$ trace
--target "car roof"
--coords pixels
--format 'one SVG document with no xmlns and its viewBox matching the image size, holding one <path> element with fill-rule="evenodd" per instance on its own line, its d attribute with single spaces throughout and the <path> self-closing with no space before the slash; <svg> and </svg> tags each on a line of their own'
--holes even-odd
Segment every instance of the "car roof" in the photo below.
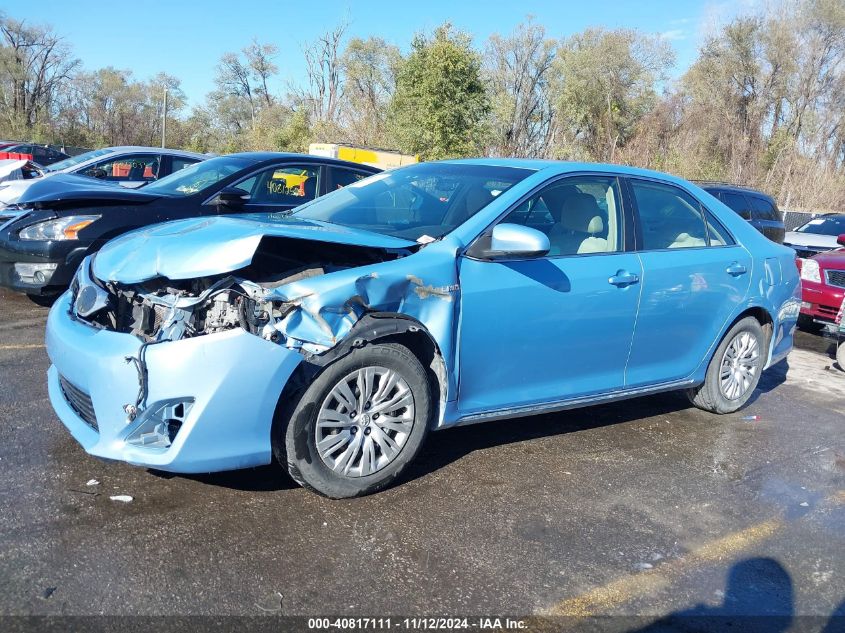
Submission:
<svg viewBox="0 0 845 633">
<path fill-rule="evenodd" d="M 248 159 L 256 163 L 261 162 L 265 162 L 283 159 L 298 160 L 306 160 L 310 162 L 315 162 L 353 168 L 361 168 L 369 170 L 373 170 L 374 173 L 382 171 L 380 168 L 369 165 L 309 154 L 282 152 L 257 152 L 242 152 L 225 155 L 224 157 L 235 157 Z"/>
<path fill-rule="evenodd" d="M 708 191 L 715 190 L 721 190 L 752 194 L 758 196 L 763 197 L 767 199 L 774 200 L 773 197 L 759 190 L 746 186 L 714 181 L 693 181 L 700 187 Z"/>
<path fill-rule="evenodd" d="M 513 158 L 473 158 L 471 159 L 459 159 L 439 161 L 450 164 L 469 164 L 527 169 L 546 172 L 550 175 L 583 172 L 603 172 L 648 178 L 653 178 L 680 184 L 686 184 L 690 182 L 668 173 L 616 164 L 604 163 L 595 163 L 549 160 Z"/>
<path fill-rule="evenodd" d="M 143 146 L 113 146 L 111 147 L 101 148 L 115 153 L 131 151 L 156 152 L 171 155 L 187 156 L 205 159 L 209 158 L 211 155 L 183 150 L 167 148 Z"/>
</svg>

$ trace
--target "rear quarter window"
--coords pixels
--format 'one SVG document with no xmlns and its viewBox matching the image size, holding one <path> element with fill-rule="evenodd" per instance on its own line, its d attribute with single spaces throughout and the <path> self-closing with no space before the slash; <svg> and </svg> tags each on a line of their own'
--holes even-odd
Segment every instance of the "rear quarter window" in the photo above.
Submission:
<svg viewBox="0 0 845 633">
<path fill-rule="evenodd" d="M 780 219 L 775 208 L 768 200 L 754 196 L 750 196 L 751 206 L 753 216 L 757 219 L 771 221 L 779 221 Z"/>
<path fill-rule="evenodd" d="M 745 196 L 738 193 L 722 191 L 718 196 L 724 204 L 725 204 L 744 219 L 749 220 L 752 218 L 750 204 Z"/>
</svg>

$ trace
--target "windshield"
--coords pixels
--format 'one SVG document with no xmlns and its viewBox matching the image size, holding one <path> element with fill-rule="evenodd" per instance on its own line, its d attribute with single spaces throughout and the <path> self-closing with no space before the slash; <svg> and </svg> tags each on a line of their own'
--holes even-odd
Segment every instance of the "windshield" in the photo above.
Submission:
<svg viewBox="0 0 845 633">
<path fill-rule="evenodd" d="M 214 185 L 235 173 L 251 165 L 253 161 L 240 157 L 224 156 L 193 164 L 145 186 L 143 191 L 150 191 L 161 195 L 188 196 L 206 189 Z"/>
<path fill-rule="evenodd" d="M 532 173 L 529 169 L 455 163 L 422 163 L 375 175 L 346 187 L 298 208 L 294 215 L 300 218 L 323 221 L 422 242 L 439 238 L 463 223 L 505 191 Z"/>
<path fill-rule="evenodd" d="M 810 221 L 797 229 L 797 232 L 804 233 L 832 236 L 836 236 L 845 233 L 845 216 L 838 216 L 827 218 L 818 218 Z"/>
<path fill-rule="evenodd" d="M 91 151 L 56 162 L 43 168 L 44 171 L 51 172 L 61 171 L 73 167 L 91 159 L 107 155 L 115 152 L 115 150 L 108 148 L 105 148 Z"/>
</svg>

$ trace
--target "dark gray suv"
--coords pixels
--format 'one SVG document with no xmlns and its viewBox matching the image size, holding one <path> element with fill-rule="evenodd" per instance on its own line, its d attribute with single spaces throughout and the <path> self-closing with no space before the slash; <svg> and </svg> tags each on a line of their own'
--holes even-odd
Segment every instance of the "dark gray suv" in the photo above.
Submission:
<svg viewBox="0 0 845 633">
<path fill-rule="evenodd" d="M 785 236 L 785 227 L 782 214 L 778 208 L 776 202 L 771 196 L 753 189 L 725 183 L 699 182 L 699 186 L 718 199 L 752 225 L 772 241 L 782 244 Z"/>
</svg>

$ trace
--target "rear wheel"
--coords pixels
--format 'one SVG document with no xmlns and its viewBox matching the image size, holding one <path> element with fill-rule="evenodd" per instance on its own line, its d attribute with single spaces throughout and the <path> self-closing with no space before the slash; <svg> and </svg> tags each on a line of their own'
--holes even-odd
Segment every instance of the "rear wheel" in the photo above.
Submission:
<svg viewBox="0 0 845 633">
<path fill-rule="evenodd" d="M 418 359 L 406 347 L 396 344 L 376 344 L 357 349 L 323 371 L 305 392 L 293 412 L 285 428 L 274 434 L 274 450 L 281 463 L 286 465 L 292 478 L 305 487 L 331 498 L 353 497 L 378 491 L 394 481 L 418 453 L 427 434 L 431 409 L 431 393 L 425 371 Z"/>
<path fill-rule="evenodd" d="M 714 354 L 707 369 L 705 381 L 701 386 L 687 391 L 690 401 L 698 408 L 720 414 L 731 413 L 741 408 L 751 396 L 759 381 L 766 358 L 765 344 L 767 340 L 760 324 L 754 317 L 746 317 L 735 324 L 726 335 Z"/>
<path fill-rule="evenodd" d="M 840 370 L 845 371 L 845 340 L 839 343 L 837 348 L 836 359 L 839 366 Z"/>
</svg>

